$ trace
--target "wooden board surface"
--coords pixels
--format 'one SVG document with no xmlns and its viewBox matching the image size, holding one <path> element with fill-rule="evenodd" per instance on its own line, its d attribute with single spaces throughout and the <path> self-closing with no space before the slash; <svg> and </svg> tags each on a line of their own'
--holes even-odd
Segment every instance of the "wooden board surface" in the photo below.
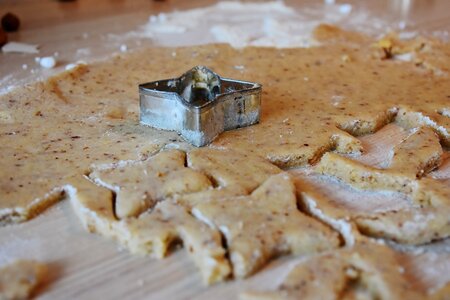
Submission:
<svg viewBox="0 0 450 300">
<path fill-rule="evenodd" d="M 247 280 L 230 282 L 207 288 L 202 285 L 198 272 L 184 251 L 176 251 L 165 260 L 160 261 L 130 255 L 127 251 L 119 249 L 115 242 L 85 232 L 73 213 L 68 201 L 63 201 L 38 217 L 24 224 L 0 228 L 0 266 L 17 258 L 33 258 L 50 263 L 50 276 L 47 283 L 38 293 L 38 297 L 44 299 L 99 299 L 103 298 L 118 299 L 235 299 L 240 291 L 250 288 L 271 289 L 289 270 L 289 265 L 294 264 L 299 258 L 288 257 L 275 261 L 258 274 Z M 92 5 L 92 1 L 84 0 L 68 3 L 48 0 L 36 1 L 25 0 L 17 1 L 2 0 L 0 4 L 0 12 L 13 11 L 21 16 L 23 27 L 19 33 L 11 35 L 9 39 L 41 44 L 41 56 L 50 55 L 56 51 L 60 53 L 60 70 L 64 64 L 73 61 L 78 49 L 88 47 L 95 50 L 92 57 L 102 57 L 118 50 L 120 45 L 110 41 L 106 43 L 100 38 L 106 34 L 120 34 L 145 23 L 149 15 L 164 11 L 202 6 L 216 1 L 167 1 L 160 3 L 147 0 L 137 1 L 123 1 L 101 0 Z M 450 2 L 445 0 L 437 1 L 393 1 L 387 0 L 362 3 L 375 12 L 382 13 L 387 9 L 400 18 L 408 18 L 416 22 L 416 28 L 423 30 L 450 30 Z M 19 82 L 37 77 L 28 70 L 22 70 L 22 64 L 33 66 L 34 55 L 0 54 L 0 87 L 8 75 Z M 309 1 L 287 1 L 287 4 L 294 4 L 298 7 Z M 40 72 L 37 76 L 48 76 L 52 71 Z M 89 33 L 88 38 L 82 38 L 85 32 Z M 386 130 L 386 138 L 391 133 Z M 446 240 L 444 247 L 449 247 Z M 146 45 L 152 46 L 150 40 Z"/>
</svg>

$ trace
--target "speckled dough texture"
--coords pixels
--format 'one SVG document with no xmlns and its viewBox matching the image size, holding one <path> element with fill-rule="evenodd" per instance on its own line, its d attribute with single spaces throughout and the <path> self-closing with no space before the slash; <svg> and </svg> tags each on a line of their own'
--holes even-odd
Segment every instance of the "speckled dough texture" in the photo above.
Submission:
<svg viewBox="0 0 450 300">
<path fill-rule="evenodd" d="M 315 257 L 306 269 L 294 270 L 281 294 L 255 293 L 257 299 L 269 299 L 322 296 L 307 281 L 302 289 L 295 288 L 310 273 L 328 273 L 322 262 L 330 260 L 338 271 L 329 275 L 327 285 L 333 286 L 330 297 L 372 296 L 387 300 L 407 291 L 412 298 L 424 295 L 404 287 L 405 278 L 391 270 L 398 252 L 387 246 L 367 247 L 367 239 L 380 238 L 393 243 L 416 246 L 448 238 L 450 234 L 450 174 L 443 169 L 448 162 L 446 149 L 450 144 L 449 100 L 450 72 L 450 45 L 430 38 L 403 40 L 392 34 L 378 40 L 323 24 L 314 31 L 319 47 L 296 49 L 248 48 L 237 50 L 225 45 L 212 45 L 172 49 L 154 48 L 116 56 L 101 63 L 81 66 L 41 82 L 20 88 L 0 97 L 0 224 L 26 221 L 64 197 L 70 199 L 75 212 L 86 229 L 116 240 L 133 253 L 162 258 L 177 244 L 181 244 L 199 270 L 204 282 L 210 284 L 234 278 L 245 278 L 264 268 L 271 260 L 283 255 Z M 195 65 L 205 65 L 224 77 L 260 82 L 263 86 L 261 122 L 257 125 L 223 133 L 209 147 L 194 149 L 174 132 L 162 131 L 139 125 L 138 83 L 178 76 Z M 388 125 L 397 127 L 398 140 L 392 138 L 389 147 L 372 152 L 364 135 L 376 134 Z M 352 210 L 337 204 L 340 197 L 345 198 L 351 193 L 355 199 Z M 386 257 L 386 268 L 380 271 L 372 260 L 380 255 Z M 395 201 L 379 204 L 395 193 Z"/>
<path fill-rule="evenodd" d="M 30 299 L 35 289 L 45 280 L 46 268 L 44 264 L 34 261 L 20 260 L 0 268 L 0 300 L 15 300 Z"/>
<path fill-rule="evenodd" d="M 310 299 L 418 299 L 446 299 L 442 296 L 445 289 L 430 294 L 416 291 L 413 285 L 408 279 L 408 273 L 398 254 L 387 246 L 368 241 L 362 241 L 351 249 L 343 249 L 333 252 L 309 258 L 297 264 L 282 282 L 276 291 L 254 292 L 246 292 L 241 295 L 241 300 L 281 300 Z"/>
<path fill-rule="evenodd" d="M 236 50 L 224 45 L 212 45 L 175 49 L 154 48 L 139 52 L 115 57 L 108 61 L 90 66 L 82 66 L 42 82 L 21 88 L 0 97 L 0 136 L 2 156 L 0 161 L 1 185 L 0 219 L 4 223 L 24 221 L 61 198 L 61 188 L 71 175 L 87 173 L 91 164 L 108 163 L 145 157 L 169 143 L 180 143 L 181 139 L 175 133 L 156 130 L 138 125 L 137 85 L 142 82 L 173 77 L 198 64 L 206 65 L 223 76 L 259 82 L 264 86 L 261 124 L 225 133 L 216 140 L 213 146 L 233 149 L 262 156 L 281 167 L 299 166 L 317 161 L 324 152 L 332 150 L 345 153 L 362 151 L 362 147 L 354 135 L 373 132 L 394 118 L 406 126 L 426 125 L 437 133 L 442 144 L 449 145 L 448 125 L 448 85 L 450 80 L 447 73 L 450 46 L 428 39 L 423 47 L 413 53 L 421 62 L 406 62 L 380 58 L 380 50 L 374 46 L 374 41 L 356 34 L 348 35 L 325 26 L 318 28 L 316 34 L 326 47 L 295 49 L 248 48 Z M 341 38 L 336 41 L 324 40 L 323 34 Z M 245 67 L 241 70 L 235 69 L 236 65 Z"/>
</svg>

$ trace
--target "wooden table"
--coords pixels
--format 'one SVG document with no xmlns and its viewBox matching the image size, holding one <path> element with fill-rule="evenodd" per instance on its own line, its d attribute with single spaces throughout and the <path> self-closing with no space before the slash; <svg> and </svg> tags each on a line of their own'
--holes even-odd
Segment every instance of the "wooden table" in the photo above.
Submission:
<svg viewBox="0 0 450 300">
<path fill-rule="evenodd" d="M 269 288 L 278 282 L 272 278 L 279 278 L 287 272 L 286 264 L 294 263 L 297 258 L 287 257 L 273 262 L 262 272 L 245 281 L 234 281 L 207 288 L 202 285 L 197 270 L 184 251 L 177 251 L 164 260 L 160 261 L 130 255 L 127 251 L 118 249 L 117 243 L 88 233 L 80 226 L 67 201 L 63 201 L 27 223 L 0 228 L 0 265 L 18 258 L 33 258 L 50 263 L 50 277 L 47 284 L 38 292 L 39 297 L 45 299 L 193 299 L 234 299 L 241 290 L 250 287 L 260 287 Z M 71 2 L 60 2 L 52 0 L 1 0 L 0 5 L 0 14 L 10 11 L 20 16 L 22 23 L 21 31 L 11 35 L 9 39 L 42 45 L 39 56 L 52 55 L 58 51 L 59 71 L 65 64 L 77 60 L 77 51 L 86 47 L 93 49 L 92 57 L 103 57 L 119 49 L 120 44 L 105 43 L 102 37 L 108 34 L 121 34 L 145 23 L 149 15 L 176 9 L 184 9 L 211 4 L 214 0 L 181 1 L 169 0 L 162 2 L 143 0 L 124 1 L 118 0 L 82 0 Z M 444 0 L 402 1 L 384 0 L 363 2 L 373 13 L 394 20 L 409 20 L 415 22 L 415 29 L 429 31 L 450 29 L 450 1 Z M 33 60 L 36 55 L 16 54 L 0 54 L 0 89 L 12 83 L 19 83 L 50 74 L 56 70 L 41 70 Z M 311 1 L 286 1 L 300 9 Z M 150 41 L 143 45 L 152 45 Z"/>
</svg>

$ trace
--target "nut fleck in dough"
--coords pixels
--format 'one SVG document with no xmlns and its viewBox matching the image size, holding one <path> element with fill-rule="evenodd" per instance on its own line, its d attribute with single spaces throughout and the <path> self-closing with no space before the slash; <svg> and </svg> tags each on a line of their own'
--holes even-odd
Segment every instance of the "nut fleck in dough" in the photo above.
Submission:
<svg viewBox="0 0 450 300">
<path fill-rule="evenodd" d="M 23 260 L 19 260 L 0 269 L 0 299 L 2 300 L 29 299 L 37 286 L 45 280 L 46 268 L 43 264 L 33 261 Z"/>
<path fill-rule="evenodd" d="M 96 169 L 89 175 L 95 182 L 116 192 L 115 209 L 115 214 L 120 219 L 127 217 L 137 216 L 144 211 L 154 206 L 159 201 L 177 194 L 191 193 L 207 189 L 213 185 L 205 175 L 185 167 L 185 162 L 186 156 L 184 152 L 177 150 L 171 150 L 169 151 L 163 151 L 144 161 L 128 163 L 121 166 L 113 166 L 108 168 Z"/>
<path fill-rule="evenodd" d="M 264 300 L 293 299 L 422 299 L 426 296 L 415 289 L 413 284 L 409 281 L 403 273 L 404 269 L 399 259 L 399 254 L 388 247 L 371 242 L 363 242 L 351 249 L 345 248 L 331 253 L 308 258 L 301 262 L 292 270 L 275 291 L 248 292 L 241 295 L 241 299 L 249 300 L 266 299 Z"/>
<path fill-rule="evenodd" d="M 335 248 L 340 244 L 338 234 L 326 226 L 298 211 L 294 186 L 288 174 L 284 173 L 271 177 L 258 188 L 249 196 L 239 196 L 214 200 L 196 205 L 192 211 L 195 216 L 208 224 L 213 228 L 219 229 L 225 237 L 235 278 L 247 277 L 262 267 L 272 258 L 279 255 L 288 253 L 299 254 L 307 254 Z"/>
</svg>

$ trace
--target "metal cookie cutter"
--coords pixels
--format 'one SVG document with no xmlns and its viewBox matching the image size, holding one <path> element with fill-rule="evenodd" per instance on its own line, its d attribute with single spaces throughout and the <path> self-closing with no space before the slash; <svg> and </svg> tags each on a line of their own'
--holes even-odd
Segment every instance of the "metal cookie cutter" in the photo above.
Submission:
<svg viewBox="0 0 450 300">
<path fill-rule="evenodd" d="M 176 131 L 182 135 L 188 142 L 198 147 L 210 144 L 221 132 L 255 124 L 260 120 L 261 84 L 248 82 L 223 78 L 204 66 L 196 66 L 178 78 L 151 82 L 139 85 L 140 101 L 140 123 L 146 125 L 160 129 Z"/>
</svg>

